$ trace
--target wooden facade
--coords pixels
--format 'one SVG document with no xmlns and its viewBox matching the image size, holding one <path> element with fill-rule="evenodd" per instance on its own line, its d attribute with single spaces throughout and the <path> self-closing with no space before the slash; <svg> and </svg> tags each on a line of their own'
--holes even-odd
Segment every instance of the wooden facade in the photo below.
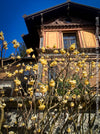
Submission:
<svg viewBox="0 0 100 134">
<path fill-rule="evenodd" d="M 49 57 L 52 57 L 53 51 L 53 46 L 55 45 L 58 50 L 62 48 L 67 50 L 67 48 L 69 48 L 72 42 L 73 43 L 76 43 L 76 46 L 81 52 L 84 51 L 87 53 L 90 53 L 89 58 L 89 59 L 97 61 L 96 60 L 96 50 L 97 46 L 100 54 L 99 36 L 100 35 L 96 36 L 96 17 L 99 17 L 100 19 L 100 9 L 99 9 L 92 7 L 87 6 L 72 2 L 66 2 L 61 4 L 39 12 L 29 15 L 25 15 L 23 16 L 28 30 L 29 32 L 29 34 L 25 35 L 22 36 L 25 43 L 27 47 L 28 48 L 32 47 L 35 51 L 35 54 L 39 56 L 42 47 L 46 48 L 45 54 L 49 54 Z M 91 83 L 94 83 L 94 86 L 96 83 L 96 78 L 94 78 Z M 68 41 L 67 40 L 71 43 L 64 43 Z M 100 27 L 99 23 L 98 25 L 98 29 Z M 70 38 L 73 38 L 73 40 L 70 40 Z M 100 56 L 99 54 L 99 58 L 100 60 Z M 56 56 L 59 57 L 60 55 Z M 75 42 L 72 41 L 75 40 Z M 65 41 L 64 39 L 65 37 Z"/>
<path fill-rule="evenodd" d="M 76 40 L 77 48 L 96 48 L 97 42 L 95 34 L 96 32 L 96 28 L 95 24 L 96 22 L 95 18 L 100 16 L 100 9 L 83 5 L 78 4 L 73 2 L 66 2 L 62 4 L 56 6 L 31 15 L 25 15 L 23 16 L 29 32 L 29 34 L 25 35 L 22 36 L 24 41 L 25 42 L 27 47 L 31 47 L 36 50 L 36 48 L 41 48 L 42 46 L 46 48 L 49 46 L 49 48 L 53 48 L 53 47 L 55 44 L 58 49 L 62 48 L 65 48 L 64 43 L 64 37 L 65 33 L 69 38 L 69 34 L 72 34 L 76 36 Z M 41 43 L 42 41 L 42 45 Z"/>
</svg>

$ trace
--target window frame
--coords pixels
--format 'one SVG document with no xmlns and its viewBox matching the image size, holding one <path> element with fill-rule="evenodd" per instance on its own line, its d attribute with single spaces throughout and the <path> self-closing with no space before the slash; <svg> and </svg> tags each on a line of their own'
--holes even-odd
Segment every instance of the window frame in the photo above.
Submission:
<svg viewBox="0 0 100 134">
<path fill-rule="evenodd" d="M 69 36 L 70 38 L 71 34 L 73 37 L 73 34 L 76 38 L 76 42 L 75 45 L 76 43 L 76 48 L 79 47 L 78 35 L 77 31 L 65 31 L 61 34 L 63 34 L 63 40 L 62 38 L 63 42 L 63 48 L 66 49 L 67 49 L 71 46 L 69 45 L 70 46 L 65 48 L 64 43 L 64 34 L 67 36 L 65 37 Z M 75 42 L 71 43 L 72 44 Z"/>
</svg>

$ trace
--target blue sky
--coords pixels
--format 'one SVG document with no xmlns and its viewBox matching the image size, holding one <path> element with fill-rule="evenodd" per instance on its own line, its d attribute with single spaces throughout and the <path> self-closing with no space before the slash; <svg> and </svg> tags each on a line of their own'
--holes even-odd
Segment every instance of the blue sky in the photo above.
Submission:
<svg viewBox="0 0 100 134">
<path fill-rule="evenodd" d="M 17 39 L 20 43 L 21 42 L 23 41 L 21 36 L 22 34 L 26 34 L 28 33 L 24 20 L 22 16 L 25 14 L 28 15 L 42 10 L 59 4 L 66 2 L 66 0 L 37 0 L 39 1 L 35 0 L 0 0 L 0 31 L 3 31 L 4 33 L 5 39 L 7 42 L 11 42 L 13 39 Z M 74 2 L 86 5 L 95 7 L 100 8 L 100 0 L 71 0 Z M 7 55 L 11 55 L 9 54 L 13 51 L 12 47 L 8 47 L 11 49 L 9 50 L 7 50 Z"/>
</svg>

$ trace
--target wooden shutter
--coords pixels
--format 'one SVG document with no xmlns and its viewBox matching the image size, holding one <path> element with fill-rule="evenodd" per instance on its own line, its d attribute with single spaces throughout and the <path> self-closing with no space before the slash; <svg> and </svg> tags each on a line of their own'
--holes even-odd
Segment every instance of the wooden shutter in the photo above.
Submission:
<svg viewBox="0 0 100 134">
<path fill-rule="evenodd" d="M 95 33 L 94 35 L 93 31 L 78 31 L 79 38 L 80 42 L 80 47 L 83 48 L 95 48 L 96 46 L 96 42 Z"/>
<path fill-rule="evenodd" d="M 48 44 L 49 48 L 53 48 L 53 47 L 55 44 L 57 48 L 60 48 L 60 36 L 59 32 L 46 32 L 46 38 L 45 43 L 46 41 L 46 47 Z"/>
</svg>

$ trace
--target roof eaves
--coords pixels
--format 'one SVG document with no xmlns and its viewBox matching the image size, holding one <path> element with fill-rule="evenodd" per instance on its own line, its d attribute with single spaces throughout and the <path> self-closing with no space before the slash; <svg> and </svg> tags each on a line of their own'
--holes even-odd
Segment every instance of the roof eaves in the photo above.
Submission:
<svg viewBox="0 0 100 134">
<path fill-rule="evenodd" d="M 31 18 L 33 15 L 35 17 L 41 15 L 42 13 L 46 13 L 56 9 L 64 6 L 65 5 L 72 3 L 70 2 L 66 2 L 61 4 L 60 4 L 46 9 L 32 14 L 28 15 L 24 15 L 23 17 L 24 19 Z"/>
<path fill-rule="evenodd" d="M 54 6 L 41 11 L 28 15 L 24 15 L 23 18 L 25 19 L 29 18 L 28 19 L 32 17 L 33 15 L 35 17 L 41 15 L 42 13 L 46 13 L 59 8 L 64 6 L 68 4 L 74 4 L 80 6 L 81 6 L 95 10 L 97 10 L 99 13 L 100 15 L 100 8 L 93 7 L 81 4 L 73 2 L 68 2 L 70 1 L 67 2 Z"/>
</svg>

